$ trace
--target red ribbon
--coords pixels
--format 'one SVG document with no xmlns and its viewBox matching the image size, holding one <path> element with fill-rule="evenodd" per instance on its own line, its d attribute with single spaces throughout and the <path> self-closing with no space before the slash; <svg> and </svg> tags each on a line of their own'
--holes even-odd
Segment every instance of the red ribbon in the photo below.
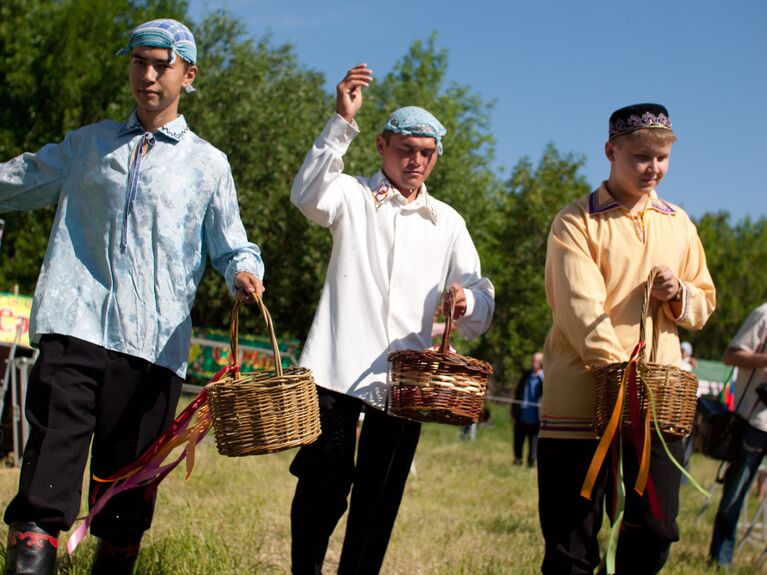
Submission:
<svg viewBox="0 0 767 575">
<path fill-rule="evenodd" d="M 154 494 L 160 483 L 181 461 L 186 460 L 186 478 L 190 477 L 194 465 L 196 445 L 201 441 L 209 430 L 212 423 L 212 418 L 208 406 L 207 388 L 205 386 L 199 394 L 182 412 L 174 421 L 149 447 L 140 457 L 110 476 L 102 479 L 93 476 L 94 481 L 110 485 L 103 491 L 96 489 L 91 499 L 89 513 L 69 539 L 67 547 L 71 555 L 85 536 L 93 519 L 113 497 L 127 490 L 144 487 L 144 496 L 148 499 Z M 236 378 L 241 368 L 238 364 L 224 366 L 209 382 L 214 383 L 229 374 Z M 166 465 L 166 460 L 174 450 L 184 444 L 183 452 L 175 459 Z M 196 413 L 196 421 L 191 422 Z"/>
</svg>

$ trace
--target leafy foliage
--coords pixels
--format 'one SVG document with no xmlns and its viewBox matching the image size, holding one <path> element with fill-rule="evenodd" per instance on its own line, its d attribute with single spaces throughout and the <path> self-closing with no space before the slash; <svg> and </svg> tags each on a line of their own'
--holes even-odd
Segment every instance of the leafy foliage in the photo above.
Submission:
<svg viewBox="0 0 767 575">
<path fill-rule="evenodd" d="M 458 348 L 494 362 L 498 391 L 511 386 L 533 351 L 540 350 L 551 319 L 543 288 L 545 246 L 550 222 L 559 208 L 590 191 L 581 172 L 583 158 L 561 153 L 551 143 L 536 163 L 527 158 L 520 160 L 505 183 L 496 175 L 491 118 L 493 105 L 464 85 L 447 81 L 448 55 L 434 36 L 412 43 L 391 72 L 377 79 L 365 94 L 365 103 L 357 118 L 361 132 L 344 159 L 347 173 L 372 175 L 381 165 L 373 141 L 389 112 L 403 105 L 420 105 L 432 111 L 448 129 L 444 152 L 428 183 L 430 192 L 452 205 L 464 216 L 482 259 L 484 271 L 494 282 L 497 294 L 496 316 L 490 331 L 476 342 L 457 341 Z M 181 107 L 194 131 L 228 154 L 238 188 L 242 217 L 251 238 L 261 246 L 267 267 L 266 285 L 269 305 L 282 337 L 305 338 L 318 299 L 331 246 L 330 233 L 309 223 L 289 202 L 290 185 L 308 149 L 333 111 L 333 94 L 327 94 L 322 75 L 301 65 L 291 45 L 275 46 L 270 37 L 248 38 L 242 23 L 224 11 L 213 11 L 193 27 L 198 43 L 200 67 L 194 96 L 184 96 Z M 185 0 L 4 0 L 0 5 L 0 160 L 61 140 L 67 130 L 108 117 L 117 120 L 127 117 L 133 105 L 126 81 L 126 61 L 113 55 L 126 39 L 126 32 L 136 23 L 162 15 L 188 21 Z M 697 225 L 718 290 L 719 309 L 703 331 L 688 335 L 700 357 L 718 357 L 749 311 L 767 296 L 764 262 L 767 248 L 767 220 L 746 220 L 733 224 L 725 212 L 702 216 Z M 33 291 L 49 233 L 54 209 L 2 215 L 7 224 L 0 257 L 0 290 L 10 290 L 16 283 L 25 294 Z M 197 326 L 226 326 L 231 299 L 217 274 L 209 272 L 202 281 L 192 317 Z M 242 331 L 260 333 L 262 324 L 254 312 L 242 317 Z"/>
<path fill-rule="evenodd" d="M 332 110 L 330 97 L 324 92 L 322 76 L 299 66 L 291 46 L 270 47 L 268 37 L 256 42 L 245 37 L 242 25 L 223 12 L 214 12 L 206 17 L 196 34 L 201 70 L 195 83 L 198 92 L 182 101 L 183 110 L 196 133 L 227 153 L 237 186 L 242 218 L 251 239 L 261 247 L 267 270 L 265 282 L 270 310 L 283 335 L 304 338 L 319 294 L 330 247 L 330 237 L 324 229 L 310 225 L 289 200 L 290 187 L 307 151 Z M 228 323 L 231 301 L 218 274 L 208 272 L 198 292 L 193 318 L 196 325 L 224 326 Z M 243 313 L 241 329 L 256 333 L 263 332 L 263 320 L 254 313 Z"/>
<path fill-rule="evenodd" d="M 761 218 L 755 221 L 747 217 L 733 226 L 728 213 L 721 212 L 714 214 L 706 214 L 697 221 L 698 232 L 706 252 L 707 262 L 717 290 L 717 309 L 703 330 L 681 334 L 693 344 L 696 357 L 718 359 L 745 319 L 753 309 L 767 300 L 767 268 L 761 263 L 767 260 L 767 220 Z"/>
<path fill-rule="evenodd" d="M 521 372 L 528 367 L 531 353 L 542 350 L 543 342 L 551 324 L 551 320 L 544 289 L 544 273 L 547 237 L 551 222 L 558 211 L 565 205 L 589 192 L 589 187 L 580 171 L 584 159 L 570 155 L 561 155 L 551 143 L 535 167 L 527 157 L 518 162 L 505 186 L 506 190 L 500 208 L 501 218 L 490 236 L 495 240 L 488 264 L 496 289 L 496 311 L 492 328 L 484 337 L 482 354 L 493 358 L 497 391 L 512 388 Z"/>
</svg>

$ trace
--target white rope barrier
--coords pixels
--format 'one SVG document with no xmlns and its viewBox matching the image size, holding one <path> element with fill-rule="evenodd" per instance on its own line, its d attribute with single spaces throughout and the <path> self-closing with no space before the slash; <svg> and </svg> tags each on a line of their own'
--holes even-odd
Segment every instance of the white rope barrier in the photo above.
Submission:
<svg viewBox="0 0 767 575">
<path fill-rule="evenodd" d="M 499 403 L 516 404 L 524 404 L 528 406 L 535 407 L 539 407 L 542 405 L 541 403 L 527 402 L 523 400 L 518 400 L 518 399 L 499 396 L 492 396 L 488 395 L 484 398 L 488 401 L 491 401 Z"/>
</svg>

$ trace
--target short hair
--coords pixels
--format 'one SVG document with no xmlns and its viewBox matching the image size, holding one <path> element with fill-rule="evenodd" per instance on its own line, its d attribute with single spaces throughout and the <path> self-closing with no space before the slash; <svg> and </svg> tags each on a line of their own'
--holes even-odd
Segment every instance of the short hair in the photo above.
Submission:
<svg viewBox="0 0 767 575">
<path fill-rule="evenodd" d="M 666 144 L 675 142 L 677 138 L 675 134 L 670 130 L 663 129 L 641 128 L 612 138 L 610 141 L 617 145 L 628 143 Z"/>
</svg>

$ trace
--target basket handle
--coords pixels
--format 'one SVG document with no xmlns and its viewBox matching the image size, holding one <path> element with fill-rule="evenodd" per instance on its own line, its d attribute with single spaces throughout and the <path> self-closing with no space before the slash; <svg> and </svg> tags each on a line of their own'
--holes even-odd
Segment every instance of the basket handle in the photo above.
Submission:
<svg viewBox="0 0 767 575">
<path fill-rule="evenodd" d="M 271 317 L 261 297 L 254 296 L 255 301 L 263 315 L 272 346 L 276 372 L 278 377 L 283 377 L 283 372 L 281 356 L 275 334 Z M 230 364 L 236 364 L 239 357 L 238 341 L 239 329 L 239 311 L 241 306 L 240 301 L 236 299 L 232 310 L 230 326 L 230 341 L 231 353 Z"/>
<path fill-rule="evenodd" d="M 446 319 L 446 326 L 439 349 L 439 353 L 448 353 L 450 348 L 449 340 L 453 329 L 453 318 L 455 310 L 455 299 L 453 291 L 451 287 L 445 295 L 445 297 L 449 305 L 449 312 Z"/>
<path fill-rule="evenodd" d="M 658 344 L 660 318 L 661 316 L 661 307 L 657 305 L 653 306 L 651 295 L 652 286 L 655 278 L 660 268 L 656 266 L 652 268 L 645 284 L 641 311 L 639 341 L 643 343 L 646 341 L 646 322 L 649 315 L 650 308 L 654 308 L 653 327 L 652 339 L 650 351 L 650 363 L 655 361 Z M 644 346 L 640 352 L 639 361 L 646 364 L 646 354 Z"/>
</svg>

